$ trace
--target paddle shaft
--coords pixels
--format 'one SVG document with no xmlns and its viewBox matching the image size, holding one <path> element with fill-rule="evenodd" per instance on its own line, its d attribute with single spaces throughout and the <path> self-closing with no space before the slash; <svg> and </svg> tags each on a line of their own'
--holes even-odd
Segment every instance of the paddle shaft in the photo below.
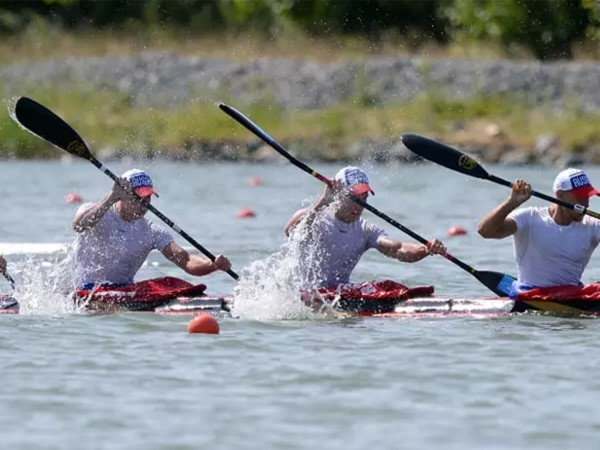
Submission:
<svg viewBox="0 0 600 450">
<path fill-rule="evenodd" d="M 330 185 L 330 180 L 293 156 L 279 143 L 242 113 L 234 108 L 224 104 L 220 104 L 219 108 L 265 142 L 296 166 L 324 183 Z M 429 242 L 424 238 L 364 201 L 354 195 L 350 194 L 352 200 L 393 226 L 397 228 L 414 239 L 423 244 L 427 245 Z M 479 273 L 477 270 L 446 252 L 441 255 L 464 270 L 475 275 Z"/>
<path fill-rule="evenodd" d="M 600 219 L 600 213 L 590 210 L 582 205 L 578 204 L 572 204 L 551 196 L 538 192 L 534 190 L 531 190 L 531 195 L 539 198 L 559 205 L 576 211 L 581 214 L 586 214 L 590 216 L 595 218 Z M 499 177 L 490 174 L 487 179 L 495 183 L 512 188 L 513 183 Z"/>
<path fill-rule="evenodd" d="M 213 253 L 208 250 L 187 233 L 151 204 L 148 203 L 139 196 L 133 192 L 134 197 L 171 228 L 189 242 L 211 260 L 214 262 L 216 258 Z M 90 162 L 116 182 L 118 183 L 122 180 L 118 177 L 91 154 L 86 156 Z M 233 279 L 238 280 L 239 276 L 232 270 L 230 268 L 227 272 Z"/>
<path fill-rule="evenodd" d="M 16 288 L 15 285 L 15 281 L 9 273 L 6 272 L 3 274 L 6 280 L 9 281 L 13 290 Z"/>
</svg>

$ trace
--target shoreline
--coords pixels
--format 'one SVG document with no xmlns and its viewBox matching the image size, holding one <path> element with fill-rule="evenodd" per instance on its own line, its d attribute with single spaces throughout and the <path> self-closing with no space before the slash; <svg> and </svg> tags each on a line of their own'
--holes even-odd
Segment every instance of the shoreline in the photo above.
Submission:
<svg viewBox="0 0 600 450">
<path fill-rule="evenodd" d="M 399 143 L 399 135 L 407 131 L 422 134 L 465 150 L 482 161 L 516 164 L 576 165 L 600 163 L 600 150 L 597 137 L 600 133 L 600 94 L 594 81 L 600 74 L 600 63 L 555 63 L 407 58 L 375 58 L 326 64 L 312 61 L 265 58 L 250 62 L 208 59 L 154 51 L 123 57 L 66 58 L 28 64 L 12 64 L 0 67 L 0 86 L 6 103 L 23 94 L 36 99 L 58 113 L 100 149 L 98 156 L 160 156 L 176 159 L 265 161 L 271 158 L 267 147 L 214 107 L 220 100 L 244 111 L 273 137 L 301 158 L 329 161 L 352 161 L 367 159 L 382 162 L 393 160 L 415 162 L 412 154 Z M 0 127 L 1 154 L 18 158 L 54 157 L 54 152 L 24 136 L 18 127 Z"/>
</svg>

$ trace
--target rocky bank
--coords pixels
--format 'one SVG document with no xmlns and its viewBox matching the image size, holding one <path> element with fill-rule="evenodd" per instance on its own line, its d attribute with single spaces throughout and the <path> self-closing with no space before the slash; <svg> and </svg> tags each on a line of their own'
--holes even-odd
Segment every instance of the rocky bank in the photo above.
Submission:
<svg viewBox="0 0 600 450">
<path fill-rule="evenodd" d="M 127 94 L 132 106 L 145 107 L 178 108 L 192 98 L 211 102 L 232 99 L 241 107 L 267 100 L 283 109 L 317 109 L 343 102 L 355 101 L 374 107 L 406 103 L 427 91 L 447 99 L 467 99 L 471 97 L 508 97 L 533 108 L 550 108 L 558 112 L 568 109 L 600 113 L 600 63 L 545 63 L 535 62 L 405 59 L 389 59 L 383 58 L 325 64 L 307 60 L 292 60 L 265 58 L 249 62 L 205 59 L 160 52 L 147 52 L 131 57 L 70 58 L 33 63 L 0 66 L 0 83 L 5 98 L 22 94 L 30 86 L 47 86 L 53 89 L 69 91 L 76 84 Z M 553 134 L 540 136 L 532 148 L 516 150 L 508 143 L 489 143 L 485 136 L 494 137 L 500 132 L 490 123 L 483 131 L 484 139 L 474 139 L 468 149 L 484 160 L 517 163 L 539 162 L 557 165 L 597 162 L 599 152 L 594 148 L 578 149 L 574 152 L 561 148 L 559 137 Z M 413 160 L 396 137 L 383 143 L 366 138 L 345 149 L 342 158 L 352 160 L 360 156 L 385 161 L 390 159 Z M 210 157 L 268 159 L 273 155 L 254 140 L 250 140 L 243 150 L 232 148 L 230 143 L 199 143 L 186 150 L 186 154 Z M 317 150 L 305 150 L 307 157 L 330 159 L 328 155 Z M 299 141 L 285 143 L 298 148 L 316 144 Z"/>
</svg>

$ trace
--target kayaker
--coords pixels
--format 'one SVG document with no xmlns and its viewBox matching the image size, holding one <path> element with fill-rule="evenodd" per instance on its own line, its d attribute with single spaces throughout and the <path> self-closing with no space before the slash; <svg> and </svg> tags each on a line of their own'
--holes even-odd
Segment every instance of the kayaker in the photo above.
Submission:
<svg viewBox="0 0 600 450">
<path fill-rule="evenodd" d="M 385 255 L 403 262 L 417 262 L 430 255 L 443 253 L 447 250 L 441 241 L 435 239 L 427 246 L 422 244 L 403 242 L 389 237 L 384 229 L 361 218 L 364 208 L 351 199 L 348 192 L 366 202 L 370 193 L 374 195 L 366 173 L 358 167 L 348 166 L 339 170 L 321 196 L 311 207 L 297 211 L 287 223 L 284 230 L 288 236 L 297 228 L 307 230 L 303 244 L 303 248 L 312 250 L 312 258 L 303 258 L 307 269 L 311 270 L 317 287 L 331 287 L 349 283 L 351 273 L 361 257 L 366 251 L 373 248 L 378 250 Z M 305 227 L 300 226 L 303 221 Z"/>
<path fill-rule="evenodd" d="M 513 184 L 510 196 L 482 218 L 478 226 L 479 235 L 487 239 L 501 239 L 514 235 L 514 250 L 518 271 L 518 280 L 513 283 L 510 296 L 515 299 L 520 292 L 540 287 L 580 285 L 583 272 L 600 240 L 600 221 L 571 209 L 555 204 L 545 207 L 519 207 L 531 197 L 531 185 L 522 179 L 517 179 Z M 592 186 L 586 173 L 580 169 L 569 168 L 560 172 L 554 180 L 553 187 L 556 198 L 572 204 L 578 204 L 588 208 L 589 198 L 600 193 Z"/>
<path fill-rule="evenodd" d="M 144 217 L 149 209 L 133 197 L 132 189 L 149 204 L 153 195 L 159 196 L 154 189 L 150 176 L 143 170 L 133 169 L 123 173 L 119 183 L 115 183 L 111 191 L 100 202 L 83 204 L 78 210 L 72 224 L 74 230 L 79 233 L 75 254 L 75 273 L 78 289 L 90 289 L 95 286 L 106 285 L 122 286 L 132 284 L 134 277 L 151 251 L 156 248 L 169 260 L 191 275 L 202 276 L 218 270 L 230 270 L 230 261 L 224 256 L 219 254 L 213 262 L 203 257 L 191 254 L 176 243 L 170 233 L 163 227 Z"/>
</svg>

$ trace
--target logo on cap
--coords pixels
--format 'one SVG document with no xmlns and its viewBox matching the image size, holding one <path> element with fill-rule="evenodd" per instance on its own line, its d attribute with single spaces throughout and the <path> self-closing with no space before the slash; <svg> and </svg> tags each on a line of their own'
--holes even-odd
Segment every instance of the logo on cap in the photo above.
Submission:
<svg viewBox="0 0 600 450">
<path fill-rule="evenodd" d="M 358 169 L 349 169 L 351 170 L 346 170 L 345 175 L 346 186 L 352 186 L 356 184 L 369 184 L 368 178 L 364 172 Z"/>
<path fill-rule="evenodd" d="M 131 183 L 133 189 L 136 189 L 140 187 L 154 187 L 150 178 L 147 174 L 142 172 L 142 173 L 133 174 L 129 179 Z"/>
<path fill-rule="evenodd" d="M 591 185 L 591 183 L 585 173 L 580 173 L 580 174 L 570 177 L 570 180 L 572 188 L 575 189 Z"/>
</svg>

